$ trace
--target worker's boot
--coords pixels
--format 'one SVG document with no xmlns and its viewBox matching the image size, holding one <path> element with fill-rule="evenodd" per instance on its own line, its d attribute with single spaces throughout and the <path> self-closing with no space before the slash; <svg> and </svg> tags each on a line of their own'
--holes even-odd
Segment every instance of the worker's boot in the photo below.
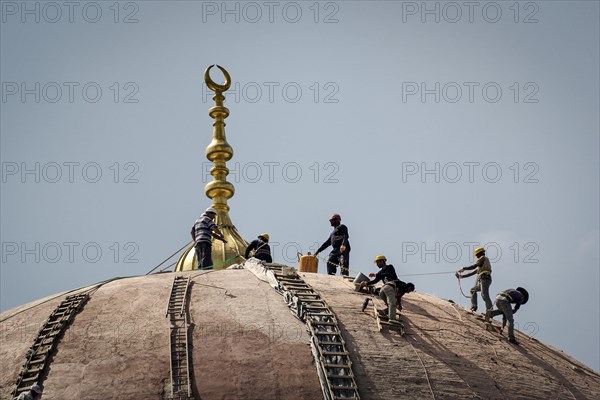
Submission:
<svg viewBox="0 0 600 400">
<path fill-rule="evenodd" d="M 485 314 L 484 319 L 486 323 L 490 323 L 491 313 L 492 310 L 491 309 L 487 309 Z"/>
<path fill-rule="evenodd" d="M 508 341 L 513 344 L 518 345 L 519 345 L 519 342 L 514 338 L 509 338 Z"/>
<path fill-rule="evenodd" d="M 381 309 L 377 309 L 378 313 L 379 313 L 381 317 L 382 316 L 387 318 L 388 314 L 388 307 Z"/>
</svg>

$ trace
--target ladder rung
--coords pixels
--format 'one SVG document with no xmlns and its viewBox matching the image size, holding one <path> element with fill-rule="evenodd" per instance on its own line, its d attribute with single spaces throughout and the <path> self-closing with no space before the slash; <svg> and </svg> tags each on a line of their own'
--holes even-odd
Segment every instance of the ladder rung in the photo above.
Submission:
<svg viewBox="0 0 600 400">
<path fill-rule="evenodd" d="M 348 364 L 344 364 L 326 363 L 321 364 L 326 368 L 338 368 L 349 369 L 352 367 Z"/>
<path fill-rule="evenodd" d="M 327 378 L 332 379 L 352 379 L 355 377 L 351 374 L 347 375 L 341 375 L 327 374 Z"/>
<path fill-rule="evenodd" d="M 36 344 L 35 345 L 40 347 L 44 346 L 48 346 L 52 344 L 54 342 L 53 338 L 44 337 L 40 342 L 36 342 Z"/>
<path fill-rule="evenodd" d="M 39 333 L 46 335 L 46 334 L 42 332 L 50 332 L 54 330 L 60 329 L 60 327 L 50 326 L 48 327 L 42 328 Z"/>
<path fill-rule="evenodd" d="M 356 386 L 345 386 L 333 385 L 329 387 L 333 390 L 347 390 L 354 391 L 356 390 Z"/>
<path fill-rule="evenodd" d="M 308 312 L 309 316 L 314 317 L 334 317 L 334 315 L 333 314 L 329 312 L 323 313 L 317 313 L 309 311 Z"/>
<path fill-rule="evenodd" d="M 41 371 L 43 370 L 43 366 L 32 369 L 29 369 L 24 372 L 26 374 L 37 374 Z"/>
<path fill-rule="evenodd" d="M 327 356 L 349 356 L 349 354 L 348 352 L 344 352 L 326 351 L 321 351 L 321 354 Z"/>
<path fill-rule="evenodd" d="M 318 341 L 317 344 L 321 346 L 343 346 L 344 344 L 344 342 L 338 342 L 322 341 Z"/>
</svg>

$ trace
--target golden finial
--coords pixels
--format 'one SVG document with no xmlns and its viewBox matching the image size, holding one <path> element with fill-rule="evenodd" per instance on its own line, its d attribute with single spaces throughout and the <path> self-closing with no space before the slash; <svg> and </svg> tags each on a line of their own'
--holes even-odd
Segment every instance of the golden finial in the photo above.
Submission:
<svg viewBox="0 0 600 400">
<path fill-rule="evenodd" d="M 209 116 L 215 120 L 213 124 L 212 140 L 205 151 L 206 157 L 214 164 L 210 171 L 214 180 L 205 185 L 205 193 L 213 202 L 212 207 L 217 210 L 216 223 L 227 241 L 227 243 L 215 240 L 212 245 L 212 259 L 216 269 L 222 269 L 234 263 L 239 263 L 242 259 L 238 256 L 243 254 L 248 244 L 240 235 L 230 219 L 229 212 L 230 208 L 226 202 L 235 194 L 234 186 L 225 179 L 230 172 L 225 163 L 233 157 L 233 149 L 226 140 L 224 119 L 229 116 L 229 111 L 223 104 L 225 98 L 222 94 L 230 88 L 231 78 L 229 74 L 223 67 L 216 65 L 223 74 L 225 78 L 224 84 L 220 85 L 214 82 L 210 76 L 210 71 L 215 65 L 211 65 L 205 70 L 204 79 L 208 88 L 216 93 L 213 99 L 216 103 L 208 112 Z M 193 244 L 180 258 L 175 269 L 176 271 L 189 270 L 197 268 Z"/>
<path fill-rule="evenodd" d="M 208 183 L 205 187 L 205 194 L 214 201 L 213 207 L 218 210 L 229 211 L 229 207 L 226 200 L 230 198 L 235 194 L 234 186 L 226 180 L 229 170 L 226 166 L 226 162 L 230 160 L 233 156 L 233 149 L 226 140 L 224 119 L 229 116 L 229 110 L 222 105 L 225 98 L 222 93 L 229 88 L 231 81 L 229 74 L 223 67 L 217 66 L 223 73 L 225 77 L 225 83 L 221 85 L 216 84 L 210 77 L 210 70 L 214 65 L 208 67 L 205 72 L 204 77 L 207 87 L 215 92 L 213 99 L 215 102 L 215 106 L 209 109 L 209 116 L 215 120 L 213 126 L 212 141 L 206 149 L 206 157 L 213 162 L 213 167 L 210 172 L 213 177 L 213 181 Z"/>
</svg>

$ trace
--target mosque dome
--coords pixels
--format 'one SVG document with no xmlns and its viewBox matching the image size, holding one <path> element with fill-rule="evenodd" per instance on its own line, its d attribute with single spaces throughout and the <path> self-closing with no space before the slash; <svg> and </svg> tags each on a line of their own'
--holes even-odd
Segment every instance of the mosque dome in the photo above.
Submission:
<svg viewBox="0 0 600 400">
<path fill-rule="evenodd" d="M 189 279 L 186 308 L 188 318 L 190 387 L 194 399 L 326 399 L 318 372 L 318 362 L 311 344 L 311 327 L 290 311 L 286 298 L 247 269 L 174 272 L 112 280 L 98 285 L 52 296 L 6 311 L 0 315 L 2 338 L 0 353 L 0 398 L 9 400 L 30 349 L 52 312 L 69 296 L 87 292 L 89 298 L 75 314 L 54 347 L 43 379 L 44 399 L 170 399 L 170 363 L 172 359 L 169 341 L 171 325 L 167 313 L 175 277 Z M 420 292 L 408 293 L 403 300 L 403 331 L 385 328 L 380 332 L 371 308 L 361 311 L 365 295 L 354 291 L 351 282 L 340 277 L 311 273 L 299 273 L 298 277 L 317 294 L 334 316 L 350 362 L 358 394 L 363 399 L 445 399 L 470 398 L 493 399 L 600 399 L 600 376 L 584 364 L 522 332 L 516 332 L 521 345 L 515 347 L 494 330 L 486 330 L 483 323 L 457 304 Z"/>
</svg>

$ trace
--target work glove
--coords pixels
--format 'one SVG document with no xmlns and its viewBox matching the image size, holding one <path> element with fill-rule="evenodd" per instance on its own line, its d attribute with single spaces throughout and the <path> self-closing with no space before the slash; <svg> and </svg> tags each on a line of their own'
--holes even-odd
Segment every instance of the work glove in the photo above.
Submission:
<svg viewBox="0 0 600 400">
<path fill-rule="evenodd" d="M 455 274 L 455 275 L 457 279 L 461 279 L 461 276 L 458 270 Z"/>
</svg>

